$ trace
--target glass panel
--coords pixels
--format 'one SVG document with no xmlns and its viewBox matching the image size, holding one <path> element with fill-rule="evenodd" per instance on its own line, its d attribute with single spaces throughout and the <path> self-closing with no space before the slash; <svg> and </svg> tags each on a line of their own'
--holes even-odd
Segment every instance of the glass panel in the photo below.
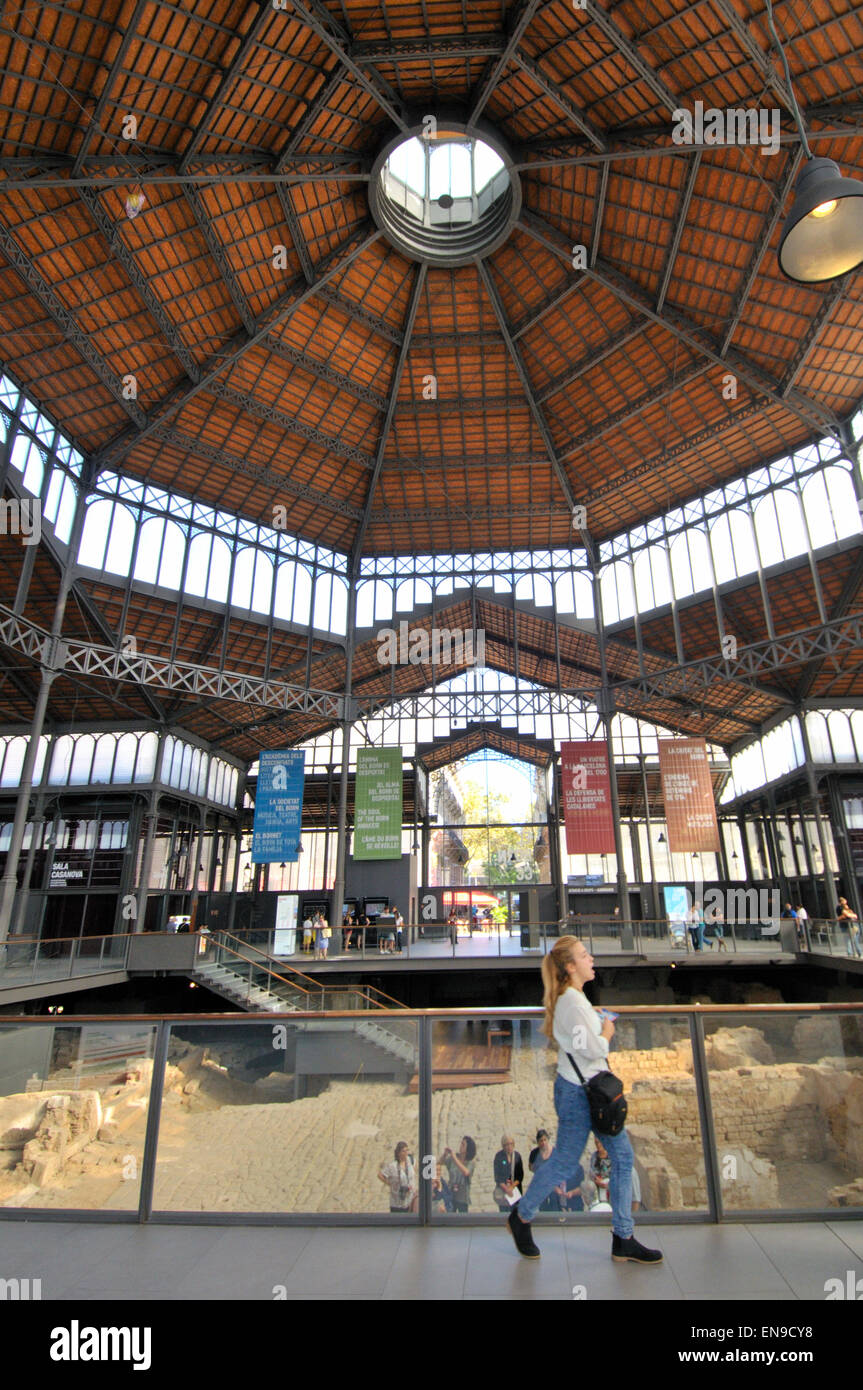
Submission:
<svg viewBox="0 0 863 1390">
<path fill-rule="evenodd" d="M 508 1210 L 496 1178 L 505 1173 L 506 1139 L 512 1138 L 524 1172 L 523 1190 L 531 1179 L 530 1166 L 543 1163 L 537 1130 L 548 1130 L 552 1158 L 558 1132 L 552 1092 L 557 1066 L 557 1048 L 550 1048 L 537 1019 L 436 1020 L 433 1026 L 432 1131 L 437 1167 L 433 1217 L 459 1220 L 455 1204 L 472 1212 Z M 629 1099 L 627 1126 L 634 1152 L 638 1211 L 704 1211 L 707 1207 L 707 1188 L 687 1017 L 658 1019 L 620 1015 L 609 1061 L 613 1071 L 623 1079 Z M 538 1221 L 547 1213 L 566 1223 L 603 1200 L 604 1174 L 594 1156 L 597 1148 L 593 1134 L 588 1134 L 579 1164 L 543 1202 Z M 469 1187 L 455 1159 L 466 1137 L 475 1147 L 474 1159 L 460 1161 L 471 1170 Z"/>
<path fill-rule="evenodd" d="M 409 1214 L 421 1170 L 418 1146 L 417 1025 L 413 1020 L 374 1019 L 375 1009 L 367 1018 L 305 1020 L 223 1025 L 176 1024 L 172 1027 L 161 1115 L 153 1208 L 168 1211 L 387 1213 L 393 1204 Z M 390 1170 L 399 1143 L 407 1144 L 409 1164 Z"/>
<path fill-rule="evenodd" d="M 858 1120 L 863 1079 L 863 1013 L 712 1015 L 704 1011 L 706 1050 L 716 1141 L 716 1155 L 724 1206 L 731 1210 L 825 1210 L 846 1205 L 863 1174 L 863 1130 Z"/>
<path fill-rule="evenodd" d="M 21 1208 L 129 1211 L 137 1209 L 156 1032 L 155 1025 L 112 1023 L 79 1025 L 43 1024 L 0 1026 L 0 1206 Z"/>
</svg>

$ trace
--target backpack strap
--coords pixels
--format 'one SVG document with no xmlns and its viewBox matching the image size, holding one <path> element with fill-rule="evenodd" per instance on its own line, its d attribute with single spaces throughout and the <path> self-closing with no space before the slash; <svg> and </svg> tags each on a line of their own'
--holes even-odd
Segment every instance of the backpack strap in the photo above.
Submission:
<svg viewBox="0 0 863 1390">
<path fill-rule="evenodd" d="M 577 1074 L 582 1085 L 586 1085 L 585 1079 L 572 1055 L 567 1052 L 566 1055 L 573 1068 Z"/>
</svg>

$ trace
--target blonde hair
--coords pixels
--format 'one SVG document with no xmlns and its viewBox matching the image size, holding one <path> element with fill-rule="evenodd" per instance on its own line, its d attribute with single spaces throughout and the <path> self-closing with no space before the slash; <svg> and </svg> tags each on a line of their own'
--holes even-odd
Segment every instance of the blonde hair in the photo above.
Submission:
<svg viewBox="0 0 863 1390">
<path fill-rule="evenodd" d="M 541 971 L 544 987 L 543 1002 L 545 1014 L 541 1030 L 546 1037 L 553 1039 L 553 1020 L 557 1001 L 565 990 L 570 987 L 571 982 L 566 968 L 573 958 L 574 951 L 581 943 L 580 939 L 566 934 L 559 938 L 543 959 L 541 965 Z"/>
</svg>

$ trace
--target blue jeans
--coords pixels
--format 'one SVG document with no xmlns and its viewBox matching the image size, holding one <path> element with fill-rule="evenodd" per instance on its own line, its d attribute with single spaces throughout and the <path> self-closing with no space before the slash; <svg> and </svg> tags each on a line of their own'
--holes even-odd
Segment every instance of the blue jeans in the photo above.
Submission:
<svg viewBox="0 0 863 1390">
<path fill-rule="evenodd" d="M 591 1129 L 590 1111 L 586 1093 L 581 1085 L 569 1082 L 558 1073 L 554 1085 L 554 1103 L 559 1122 L 556 1145 L 551 1157 L 539 1167 L 518 1207 L 518 1214 L 524 1222 L 530 1222 L 545 1199 L 560 1182 L 564 1181 L 576 1171 Z M 609 1191 L 612 1208 L 612 1232 L 625 1240 L 632 1236 L 634 1228 L 631 1212 L 633 1151 L 627 1134 L 625 1130 L 615 1136 L 598 1136 L 611 1160 L 611 1175 Z"/>
</svg>

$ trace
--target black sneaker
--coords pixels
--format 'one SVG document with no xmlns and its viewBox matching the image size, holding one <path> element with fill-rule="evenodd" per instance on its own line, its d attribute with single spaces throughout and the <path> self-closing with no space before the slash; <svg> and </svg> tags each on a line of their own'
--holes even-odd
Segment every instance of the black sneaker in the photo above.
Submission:
<svg viewBox="0 0 863 1390">
<path fill-rule="evenodd" d="M 663 1262 L 663 1256 L 660 1251 L 649 1249 L 643 1246 L 633 1237 L 624 1239 L 613 1233 L 612 1260 L 621 1262 L 630 1261 L 645 1264 L 656 1265 Z"/>
<path fill-rule="evenodd" d="M 527 1258 L 534 1259 L 540 1258 L 541 1252 L 534 1242 L 532 1236 L 530 1223 L 523 1222 L 518 1215 L 518 1203 L 512 1209 L 508 1218 L 508 1224 L 516 1246 L 520 1254 Z"/>
</svg>

